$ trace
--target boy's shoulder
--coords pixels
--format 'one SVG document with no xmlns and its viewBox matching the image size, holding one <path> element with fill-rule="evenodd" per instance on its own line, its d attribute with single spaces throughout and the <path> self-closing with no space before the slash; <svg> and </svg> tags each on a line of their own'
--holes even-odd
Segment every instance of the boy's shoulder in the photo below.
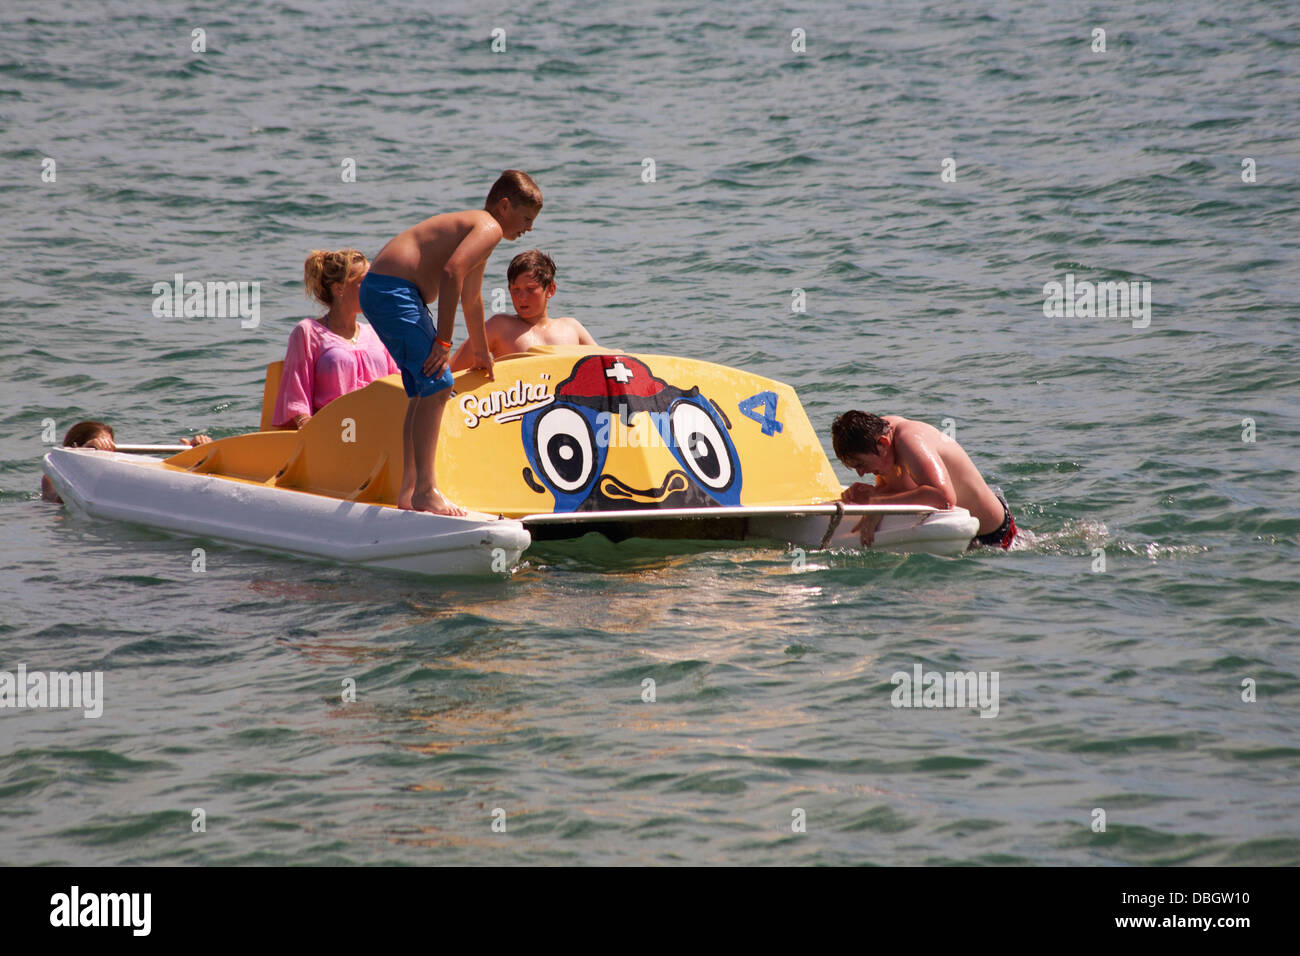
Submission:
<svg viewBox="0 0 1300 956">
<path fill-rule="evenodd" d="M 915 463 L 924 460 L 932 460 L 933 456 L 938 456 L 941 460 L 946 451 L 953 448 L 961 448 L 953 440 L 928 423 L 916 420 L 905 419 L 895 427 L 895 448 L 904 460 Z"/>
<path fill-rule="evenodd" d="M 901 416 L 888 415 L 883 417 L 885 421 L 892 426 L 897 433 L 902 434 L 906 433 L 911 434 L 924 433 L 934 428 L 929 423 L 916 419 L 912 419 Z"/>
<path fill-rule="evenodd" d="M 561 319 L 560 321 L 564 323 L 567 327 L 579 332 L 586 333 L 587 331 L 584 325 L 575 317 L 569 316 Z"/>
<path fill-rule="evenodd" d="M 470 229 L 489 228 L 501 233 L 501 223 L 489 212 L 482 208 L 463 210 L 457 214 Z"/>
<path fill-rule="evenodd" d="M 419 226 L 425 229 L 457 229 L 466 231 L 481 226 L 495 226 L 499 229 L 499 223 L 486 209 L 466 209 L 436 214 L 425 219 Z"/>
<path fill-rule="evenodd" d="M 516 336 L 527 329 L 527 324 L 515 314 L 509 313 L 496 313 L 485 321 L 485 332 L 490 340 L 499 340 L 503 338 Z"/>
</svg>

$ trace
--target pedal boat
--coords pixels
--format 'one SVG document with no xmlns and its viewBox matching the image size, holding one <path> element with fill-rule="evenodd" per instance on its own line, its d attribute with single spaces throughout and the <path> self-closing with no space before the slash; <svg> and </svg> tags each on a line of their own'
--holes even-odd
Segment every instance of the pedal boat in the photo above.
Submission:
<svg viewBox="0 0 1300 956">
<path fill-rule="evenodd" d="M 471 512 L 463 518 L 404 511 L 395 506 L 402 470 L 401 428 L 407 401 L 398 376 L 390 376 L 329 403 L 299 431 L 272 430 L 270 421 L 283 363 L 273 362 L 266 371 L 261 430 L 222 439 L 165 457 L 58 448 L 45 455 L 43 467 L 67 505 L 94 516 L 300 556 L 432 574 L 502 574 L 514 567 L 531 542 L 571 538 L 595 532 L 617 541 L 630 538 L 666 538 L 788 544 L 807 549 L 858 547 L 852 527 L 860 514 L 882 514 L 873 548 L 955 555 L 968 547 L 979 523 L 965 509 L 840 504 L 841 486 L 794 390 L 788 385 L 722 365 L 672 356 L 613 352 L 596 347 L 544 347 L 497 360 L 494 381 L 474 370 L 459 373 L 442 422 L 436 466 L 442 491 Z"/>
</svg>

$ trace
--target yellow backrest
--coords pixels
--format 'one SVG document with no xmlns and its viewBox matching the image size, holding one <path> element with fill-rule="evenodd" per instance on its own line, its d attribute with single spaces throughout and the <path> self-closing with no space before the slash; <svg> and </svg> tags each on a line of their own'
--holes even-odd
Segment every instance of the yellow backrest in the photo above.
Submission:
<svg viewBox="0 0 1300 956">
<path fill-rule="evenodd" d="M 196 446 L 168 458 L 166 463 L 170 466 L 201 474 L 214 474 L 262 483 L 271 482 L 284 465 L 292 460 L 299 447 L 299 434 L 285 429 L 266 432 L 250 433 Z"/>
<path fill-rule="evenodd" d="M 265 380 L 259 431 L 271 431 L 275 427 L 272 419 L 280 385 L 284 363 L 282 359 L 268 364 Z"/>
<path fill-rule="evenodd" d="M 403 457 L 402 431 L 407 402 L 400 377 L 395 374 L 378 379 L 361 389 L 348 393 L 320 409 L 296 435 L 298 439 L 297 452 L 276 479 L 276 486 L 345 498 L 365 495 L 365 500 L 395 503 L 401 482 Z"/>
</svg>

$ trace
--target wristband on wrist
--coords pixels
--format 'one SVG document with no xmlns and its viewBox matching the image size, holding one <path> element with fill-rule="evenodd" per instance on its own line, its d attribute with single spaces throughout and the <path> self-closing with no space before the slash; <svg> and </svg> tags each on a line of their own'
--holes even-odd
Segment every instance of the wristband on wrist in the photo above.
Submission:
<svg viewBox="0 0 1300 956">
<path fill-rule="evenodd" d="M 450 349 L 452 345 L 452 342 L 444 340 L 440 338 L 435 338 L 436 342 L 441 345 L 448 349 Z"/>
</svg>

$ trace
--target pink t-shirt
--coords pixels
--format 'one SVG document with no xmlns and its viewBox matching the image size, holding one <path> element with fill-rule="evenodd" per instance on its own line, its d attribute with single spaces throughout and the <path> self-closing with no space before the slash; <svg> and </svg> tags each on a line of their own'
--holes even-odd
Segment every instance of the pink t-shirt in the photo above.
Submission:
<svg viewBox="0 0 1300 956">
<path fill-rule="evenodd" d="M 320 319 L 308 318 L 298 323 L 290 334 L 273 420 L 277 427 L 288 426 L 298 414 L 313 415 L 330 402 L 348 392 L 364 387 L 376 379 L 400 371 L 373 329 L 358 320 L 358 338 L 355 344 L 328 329 Z"/>
</svg>

